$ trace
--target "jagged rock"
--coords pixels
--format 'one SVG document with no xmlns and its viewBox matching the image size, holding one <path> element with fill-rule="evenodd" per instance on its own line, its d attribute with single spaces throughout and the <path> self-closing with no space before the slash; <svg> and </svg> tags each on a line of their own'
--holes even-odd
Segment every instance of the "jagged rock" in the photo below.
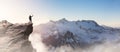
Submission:
<svg viewBox="0 0 120 52">
<path fill-rule="evenodd" d="M 0 52 L 33 52 L 33 49 L 30 42 L 29 43 L 28 38 L 30 34 L 31 32 L 32 34 L 33 29 L 32 22 L 24 23 L 26 24 L 14 24 L 10 23 L 5 20 L 1 22 L 0 23 L 0 42 L 1 40 L 0 45 Z"/>
</svg>

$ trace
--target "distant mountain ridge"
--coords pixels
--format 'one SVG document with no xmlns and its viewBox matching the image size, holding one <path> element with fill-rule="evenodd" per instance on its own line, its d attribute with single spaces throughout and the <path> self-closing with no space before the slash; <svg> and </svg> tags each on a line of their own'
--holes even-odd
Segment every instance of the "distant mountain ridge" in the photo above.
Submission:
<svg viewBox="0 0 120 52">
<path fill-rule="evenodd" d="M 51 21 L 45 24 L 41 24 L 35 27 L 35 31 L 37 31 L 32 34 L 36 33 L 40 35 L 42 39 L 42 41 L 45 45 L 49 46 L 58 47 L 65 46 L 69 46 L 73 48 L 78 48 L 76 47 L 83 48 L 88 48 L 90 47 L 98 44 L 98 45 L 106 43 L 104 42 L 109 42 L 107 41 L 111 42 L 120 37 L 120 35 L 115 33 L 120 33 L 120 29 L 117 29 L 109 27 L 110 28 L 102 26 L 96 23 L 95 21 L 91 20 L 74 21 L 69 21 L 64 18 L 65 19 L 63 19 L 56 21 Z M 120 39 L 118 40 L 116 41 L 119 41 Z"/>
</svg>

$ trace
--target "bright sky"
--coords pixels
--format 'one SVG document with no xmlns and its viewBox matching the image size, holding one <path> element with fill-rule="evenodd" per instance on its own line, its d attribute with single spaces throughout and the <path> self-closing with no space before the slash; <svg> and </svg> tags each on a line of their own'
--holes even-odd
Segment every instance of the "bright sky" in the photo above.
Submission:
<svg viewBox="0 0 120 52">
<path fill-rule="evenodd" d="M 4 20 L 5 19 L 13 23 L 19 23 L 28 22 L 28 17 L 31 13 L 32 14 L 34 15 L 33 20 L 34 24 L 44 23 L 49 21 L 50 20 L 57 20 L 63 18 L 65 18 L 69 20 L 94 20 L 98 22 L 100 24 L 106 25 L 109 26 L 118 26 L 120 27 L 120 0 L 0 0 L 0 20 Z"/>
</svg>

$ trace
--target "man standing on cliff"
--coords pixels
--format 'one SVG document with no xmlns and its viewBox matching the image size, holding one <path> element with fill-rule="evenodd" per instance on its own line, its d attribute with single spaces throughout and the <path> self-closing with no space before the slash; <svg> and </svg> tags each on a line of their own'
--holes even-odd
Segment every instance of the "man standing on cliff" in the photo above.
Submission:
<svg viewBox="0 0 120 52">
<path fill-rule="evenodd" d="M 29 21 L 32 22 L 32 19 L 33 15 L 29 15 Z"/>
<path fill-rule="evenodd" d="M 24 33 L 25 35 L 26 38 L 27 36 L 27 39 L 32 32 L 33 32 L 33 28 L 32 24 L 33 26 L 32 19 L 33 15 L 29 15 L 29 21 L 31 22 L 27 23 L 26 22 L 27 27 Z"/>
</svg>

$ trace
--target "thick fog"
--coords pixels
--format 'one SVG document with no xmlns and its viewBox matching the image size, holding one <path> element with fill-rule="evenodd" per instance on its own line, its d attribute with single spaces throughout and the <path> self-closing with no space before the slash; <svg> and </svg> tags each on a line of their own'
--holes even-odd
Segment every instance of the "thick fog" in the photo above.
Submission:
<svg viewBox="0 0 120 52">
<path fill-rule="evenodd" d="M 89 20 L 75 21 L 68 21 L 64 19 L 57 21 L 51 21 L 47 23 L 38 25 L 33 27 L 31 26 L 34 25 L 30 22 L 22 24 L 13 24 L 4 20 L 0 22 L 0 52 L 120 52 L 120 30 L 119 28 L 115 28 L 104 26 L 102 26 L 98 24 L 94 21 Z"/>
</svg>

